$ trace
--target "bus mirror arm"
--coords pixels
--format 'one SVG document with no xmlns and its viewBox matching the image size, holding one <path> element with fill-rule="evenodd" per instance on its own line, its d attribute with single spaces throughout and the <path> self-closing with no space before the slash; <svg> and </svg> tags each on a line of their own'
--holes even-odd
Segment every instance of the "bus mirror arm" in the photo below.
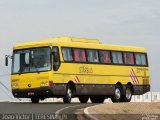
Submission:
<svg viewBox="0 0 160 120">
<path fill-rule="evenodd" d="M 13 57 L 14 56 L 6 55 L 5 56 L 5 66 L 8 66 L 8 58 L 12 59 Z"/>
</svg>

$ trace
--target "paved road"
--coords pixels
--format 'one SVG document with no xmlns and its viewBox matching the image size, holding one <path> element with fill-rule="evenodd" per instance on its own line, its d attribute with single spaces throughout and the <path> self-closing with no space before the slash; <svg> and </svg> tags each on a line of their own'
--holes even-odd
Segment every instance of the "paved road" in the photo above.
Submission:
<svg viewBox="0 0 160 120">
<path fill-rule="evenodd" d="M 14 102 L 0 102 L 0 113 L 3 114 L 32 114 L 36 120 L 38 120 L 39 117 L 41 119 L 39 120 L 43 120 L 43 117 L 45 120 L 49 119 L 43 116 L 43 114 L 48 114 L 52 115 L 56 114 L 60 115 L 58 114 L 69 115 L 66 117 L 65 115 L 65 119 L 66 118 L 70 120 L 71 119 L 73 120 L 77 118 L 75 117 L 77 116 L 73 115 L 75 110 L 78 109 L 83 108 L 94 105 L 96 104 L 87 103 L 89 104 L 73 103 L 69 104 L 59 103 L 44 103 L 34 104 L 27 102 L 18 102 L 20 103 Z M 37 118 L 37 115 L 41 115 L 39 116 Z M 50 119 L 50 120 L 54 120 L 52 119 Z M 2 115 L 1 118 L 2 120 Z"/>
</svg>

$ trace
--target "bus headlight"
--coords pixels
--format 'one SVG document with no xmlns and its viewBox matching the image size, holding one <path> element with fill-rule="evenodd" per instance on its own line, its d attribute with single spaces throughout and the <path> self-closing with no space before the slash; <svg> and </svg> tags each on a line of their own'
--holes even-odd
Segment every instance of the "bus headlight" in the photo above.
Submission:
<svg viewBox="0 0 160 120">
<path fill-rule="evenodd" d="M 17 83 L 13 83 L 15 84 L 12 84 L 12 89 L 17 89 L 18 88 L 18 84 Z"/>
<path fill-rule="evenodd" d="M 49 86 L 49 83 L 47 82 L 41 82 L 41 87 Z"/>
</svg>

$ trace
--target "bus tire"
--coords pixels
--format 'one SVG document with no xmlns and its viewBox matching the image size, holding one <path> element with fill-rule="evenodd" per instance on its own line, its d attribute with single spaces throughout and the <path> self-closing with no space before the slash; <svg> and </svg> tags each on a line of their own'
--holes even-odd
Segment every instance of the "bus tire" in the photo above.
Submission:
<svg viewBox="0 0 160 120">
<path fill-rule="evenodd" d="M 32 97 L 31 99 L 32 103 L 39 103 L 39 98 L 35 97 Z"/>
<path fill-rule="evenodd" d="M 111 96 L 111 101 L 114 103 L 121 102 L 122 96 L 122 87 L 121 89 L 120 85 L 117 84 L 115 87 L 114 94 L 115 95 Z"/>
<path fill-rule="evenodd" d="M 91 96 L 90 98 L 92 103 L 103 103 L 105 99 L 105 97 L 101 96 Z"/>
<path fill-rule="evenodd" d="M 66 94 L 63 98 L 63 102 L 66 103 L 71 103 L 71 100 L 73 95 L 73 91 L 70 85 L 67 85 L 66 92 Z"/>
<path fill-rule="evenodd" d="M 79 99 L 80 102 L 83 103 L 87 103 L 89 99 L 89 97 L 87 96 L 80 96 Z"/>
<path fill-rule="evenodd" d="M 133 93 L 132 89 L 130 85 L 127 85 L 125 91 L 125 93 L 122 97 L 122 102 L 130 102 L 132 98 Z"/>
</svg>

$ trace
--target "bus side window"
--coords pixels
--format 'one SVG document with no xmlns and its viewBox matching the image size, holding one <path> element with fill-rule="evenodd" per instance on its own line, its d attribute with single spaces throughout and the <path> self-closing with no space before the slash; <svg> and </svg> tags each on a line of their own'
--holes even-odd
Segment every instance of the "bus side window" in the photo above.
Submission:
<svg viewBox="0 0 160 120">
<path fill-rule="evenodd" d="M 108 51 L 99 51 L 100 55 L 100 59 L 101 63 L 111 63 L 111 59 L 110 52 Z"/>
<path fill-rule="evenodd" d="M 74 49 L 74 60 L 75 62 L 79 62 L 80 61 L 79 50 L 78 49 Z"/>
<path fill-rule="evenodd" d="M 130 65 L 134 65 L 134 57 L 133 53 L 129 52 L 124 52 L 123 55 L 124 59 L 124 63 Z"/>
<path fill-rule="evenodd" d="M 86 60 L 85 49 L 79 49 L 75 48 L 77 49 L 73 49 L 74 57 L 74 61 L 77 62 L 86 62 Z"/>
<path fill-rule="evenodd" d="M 60 62 L 59 51 L 58 47 L 53 47 L 53 52 L 52 50 L 53 54 L 53 67 L 54 71 L 57 71 L 58 70 L 60 66 Z"/>
<path fill-rule="evenodd" d="M 97 50 L 87 50 L 87 58 L 88 62 L 95 63 L 99 63 L 99 59 L 98 52 Z"/>
<path fill-rule="evenodd" d="M 146 55 L 142 53 L 135 53 L 136 63 L 136 65 L 147 65 L 147 62 Z"/>
<path fill-rule="evenodd" d="M 73 61 L 72 49 L 70 48 L 62 48 L 62 53 L 64 61 L 70 62 Z"/>
<path fill-rule="evenodd" d="M 147 59 L 145 54 L 141 54 L 142 65 L 147 65 Z"/>
<path fill-rule="evenodd" d="M 123 64 L 122 52 L 120 52 L 112 51 L 112 55 L 113 63 L 118 64 Z"/>
</svg>

